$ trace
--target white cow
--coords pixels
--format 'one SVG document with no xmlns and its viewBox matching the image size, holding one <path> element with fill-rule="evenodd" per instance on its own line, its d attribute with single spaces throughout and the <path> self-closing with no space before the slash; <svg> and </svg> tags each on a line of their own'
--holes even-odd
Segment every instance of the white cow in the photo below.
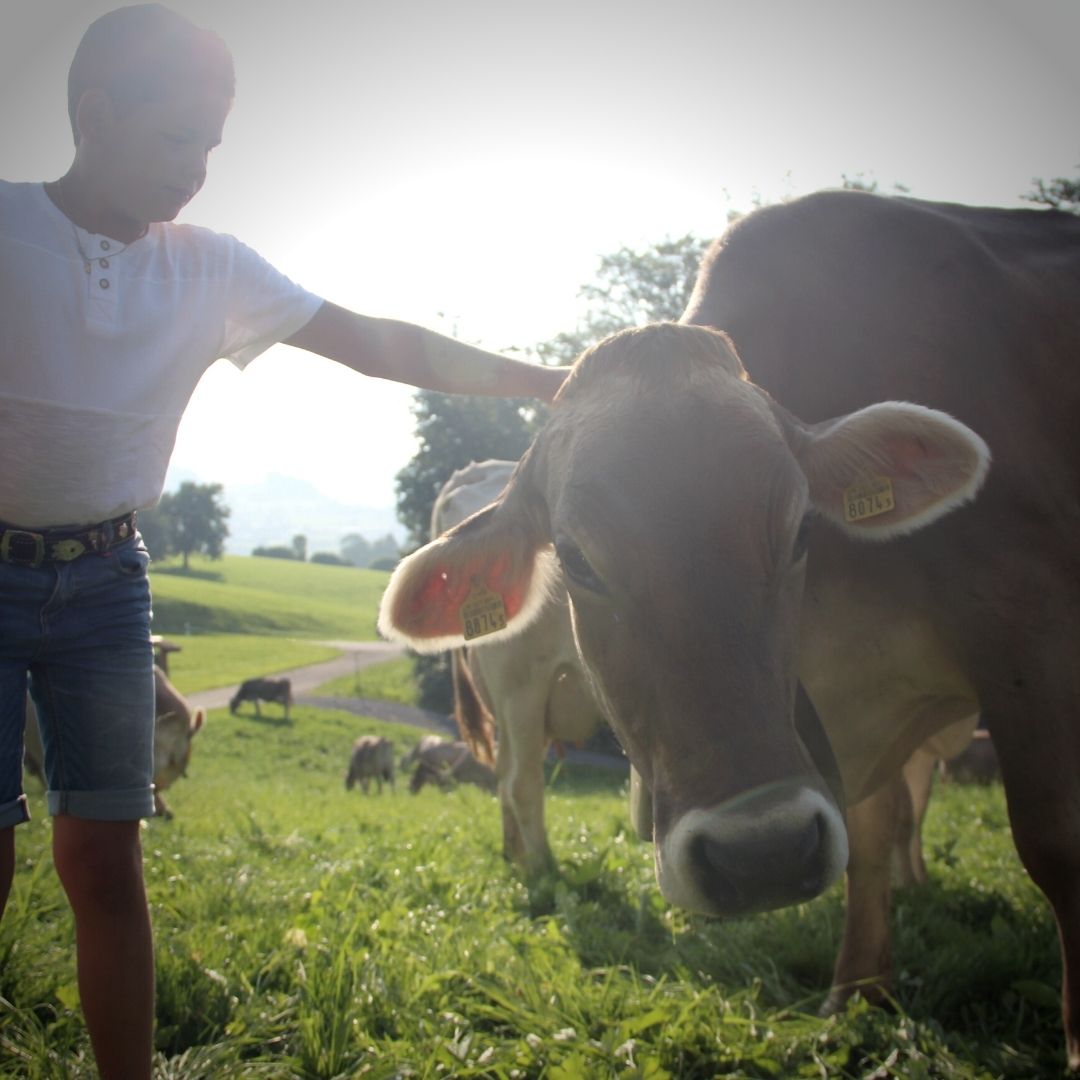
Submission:
<svg viewBox="0 0 1080 1080">
<path fill-rule="evenodd" d="M 520 634 L 476 648 L 458 648 L 452 654 L 455 711 L 461 735 L 481 763 L 494 760 L 503 819 L 504 855 L 531 876 L 550 870 L 554 865 L 544 822 L 544 760 L 551 741 L 581 742 L 591 736 L 602 722 L 602 714 L 590 691 L 575 647 L 564 590 L 552 590 L 535 620 Z M 498 498 L 515 468 L 514 462 L 489 460 L 457 470 L 440 491 L 433 509 L 432 534 L 437 536 Z M 493 728 L 497 731 L 497 754 L 492 739 Z"/>
<path fill-rule="evenodd" d="M 428 783 L 435 783 L 442 788 L 458 783 L 471 783 L 493 794 L 497 789 L 497 780 L 494 770 L 488 765 L 477 760 L 464 741 L 452 741 L 436 735 L 425 735 L 401 761 L 402 772 L 413 766 L 413 773 L 410 783 L 410 791 L 415 794 Z"/>
<path fill-rule="evenodd" d="M 370 781 L 374 779 L 377 785 L 377 791 L 381 794 L 384 781 L 388 782 L 393 791 L 395 784 L 393 745 L 388 738 L 371 734 L 361 736 L 355 741 L 351 752 L 349 765 L 345 778 L 345 788 L 350 791 L 355 784 L 359 783 L 364 793 L 368 794 Z"/>
</svg>

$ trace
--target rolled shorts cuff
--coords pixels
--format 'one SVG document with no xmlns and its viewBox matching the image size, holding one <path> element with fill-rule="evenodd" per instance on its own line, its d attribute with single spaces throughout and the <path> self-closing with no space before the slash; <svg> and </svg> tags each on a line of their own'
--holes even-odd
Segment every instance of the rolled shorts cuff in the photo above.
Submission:
<svg viewBox="0 0 1080 1080">
<path fill-rule="evenodd" d="M 26 795 L 22 794 L 15 800 L 0 805 L 0 827 L 5 829 L 31 820 Z"/>
<path fill-rule="evenodd" d="M 48 810 L 51 815 L 65 814 L 89 820 L 112 821 L 124 821 L 152 817 L 155 813 L 153 785 L 145 788 L 111 791 L 47 791 Z"/>
</svg>

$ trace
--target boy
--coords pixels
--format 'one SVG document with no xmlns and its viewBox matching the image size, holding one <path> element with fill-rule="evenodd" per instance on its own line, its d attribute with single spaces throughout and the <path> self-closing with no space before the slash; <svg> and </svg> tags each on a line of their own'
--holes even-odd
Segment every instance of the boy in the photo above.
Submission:
<svg viewBox="0 0 1080 1080">
<path fill-rule="evenodd" d="M 552 399 L 565 373 L 486 353 L 411 325 L 354 314 L 305 292 L 233 238 L 171 222 L 205 182 L 208 153 L 219 143 L 233 97 L 233 60 L 222 40 L 158 4 L 144 4 L 112 11 L 91 25 L 75 53 L 69 76 L 69 109 L 76 149 L 71 169 L 59 180 L 44 184 L 0 183 L 0 637 L 0 912 L 8 895 L 14 870 L 14 826 L 28 817 L 21 784 L 23 709 L 28 679 L 42 725 L 55 863 L 75 916 L 79 991 L 101 1077 L 132 1079 L 151 1076 L 154 977 L 152 935 L 142 875 L 139 818 L 153 814 L 152 768 L 153 695 L 147 555 L 135 528 L 135 510 L 154 504 L 160 494 L 181 414 L 203 370 L 222 355 L 242 366 L 278 340 L 334 359 L 362 373 L 437 390 Z"/>
</svg>

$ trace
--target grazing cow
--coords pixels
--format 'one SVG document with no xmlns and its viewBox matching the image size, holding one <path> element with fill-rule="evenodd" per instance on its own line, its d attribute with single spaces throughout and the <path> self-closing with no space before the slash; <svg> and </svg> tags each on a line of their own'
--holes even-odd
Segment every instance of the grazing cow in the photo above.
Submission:
<svg viewBox="0 0 1080 1080">
<path fill-rule="evenodd" d="M 190 760 L 192 740 L 204 723 L 205 713 L 202 708 L 193 709 L 172 684 L 163 670 L 155 665 L 154 801 L 156 814 L 170 820 L 173 816 L 161 793 L 181 776 L 186 775 L 186 769 Z M 28 771 L 45 785 L 44 758 L 35 710 L 31 698 L 27 696 L 24 748 L 24 762 Z"/>
<path fill-rule="evenodd" d="M 418 741 L 400 760 L 399 765 L 402 772 L 406 771 L 415 764 L 422 760 L 426 760 L 435 767 L 443 767 L 449 764 L 454 758 L 453 745 L 450 740 L 439 735 L 433 734 L 422 735 Z"/>
<path fill-rule="evenodd" d="M 355 741 L 351 753 L 349 766 L 345 778 L 345 788 L 350 791 L 358 781 L 365 795 L 369 790 L 369 784 L 372 779 L 376 781 L 378 793 L 381 794 L 384 781 L 388 782 L 392 790 L 395 789 L 395 778 L 393 745 L 387 737 L 373 735 L 363 735 Z"/>
<path fill-rule="evenodd" d="M 551 415 L 498 502 L 399 566 L 382 604 L 382 630 L 423 650 L 462 644 L 461 608 L 484 589 L 491 624 L 512 635 L 542 608 L 541 597 L 559 571 L 568 588 L 576 641 L 608 716 L 651 795 L 658 881 L 668 900 L 720 915 L 761 910 L 813 897 L 848 868 L 848 896 L 888 907 L 888 866 L 875 842 L 848 846 L 844 804 L 891 829 L 900 767 L 933 733 L 978 711 L 993 734 L 1020 859 L 1054 907 L 1064 957 L 1063 1014 L 1069 1065 L 1080 1068 L 1080 740 L 1075 711 L 1080 695 L 1080 375 L 1080 218 L 1054 211 L 981 209 L 850 192 L 826 192 L 756 211 L 735 224 L 708 253 L 684 320 L 617 334 L 580 357 Z M 888 943 L 867 970 L 838 959 L 832 1004 L 860 980 L 890 981 Z"/>
<path fill-rule="evenodd" d="M 455 783 L 470 783 L 494 794 L 497 789 L 497 780 L 495 772 L 490 766 L 477 760 L 465 742 L 448 740 L 436 735 L 425 735 L 401 761 L 402 770 L 413 765 L 413 772 L 410 782 L 410 791 L 414 794 L 420 791 L 427 783 L 434 783 L 444 789 Z"/>
<path fill-rule="evenodd" d="M 486 764 L 494 761 L 503 820 L 503 853 L 530 877 L 548 872 L 555 866 L 544 823 L 544 759 L 552 740 L 580 742 L 591 736 L 604 719 L 589 689 L 573 638 L 566 595 L 555 591 L 539 600 L 540 611 L 523 633 L 479 648 L 456 647 L 451 655 L 455 713 L 461 735 L 479 761 Z M 497 499 L 515 469 L 511 461 L 475 462 L 454 473 L 442 488 L 432 510 L 432 531 L 435 537 Z M 497 731 L 497 753 L 492 743 L 492 730 Z M 482 597 L 475 617 L 482 620 Z"/>
<path fill-rule="evenodd" d="M 254 703 L 256 718 L 261 718 L 259 700 L 281 704 L 284 708 L 284 718 L 288 720 L 290 706 L 293 702 L 291 684 L 288 678 L 271 678 L 266 677 L 246 680 L 241 684 L 229 703 L 230 713 L 235 716 L 241 703 L 249 701 Z"/>
</svg>

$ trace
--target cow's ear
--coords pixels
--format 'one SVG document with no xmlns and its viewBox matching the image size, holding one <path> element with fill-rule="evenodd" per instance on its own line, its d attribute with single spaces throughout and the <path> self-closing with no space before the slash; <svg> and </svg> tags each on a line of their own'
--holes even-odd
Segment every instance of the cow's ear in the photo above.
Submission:
<svg viewBox="0 0 1080 1080">
<path fill-rule="evenodd" d="M 173 710 L 159 715 L 155 719 L 155 738 L 158 743 L 171 745 L 176 740 L 188 737 L 189 733 L 188 719 L 179 712 Z"/>
<path fill-rule="evenodd" d="M 512 634 L 526 627 L 542 607 L 557 569 L 549 543 L 532 515 L 521 506 L 521 499 L 508 492 L 500 501 L 490 505 L 402 561 L 392 575 L 381 603 L 378 628 L 385 637 L 405 643 L 418 652 L 433 653 L 474 641 L 479 644 Z"/>
<path fill-rule="evenodd" d="M 945 413 L 908 403 L 887 402 L 871 406 L 841 418 L 805 430 L 796 452 L 808 480 L 811 500 L 816 510 L 855 537 L 883 540 L 922 528 L 974 497 L 985 478 L 990 462 L 990 449 L 974 431 Z"/>
</svg>

